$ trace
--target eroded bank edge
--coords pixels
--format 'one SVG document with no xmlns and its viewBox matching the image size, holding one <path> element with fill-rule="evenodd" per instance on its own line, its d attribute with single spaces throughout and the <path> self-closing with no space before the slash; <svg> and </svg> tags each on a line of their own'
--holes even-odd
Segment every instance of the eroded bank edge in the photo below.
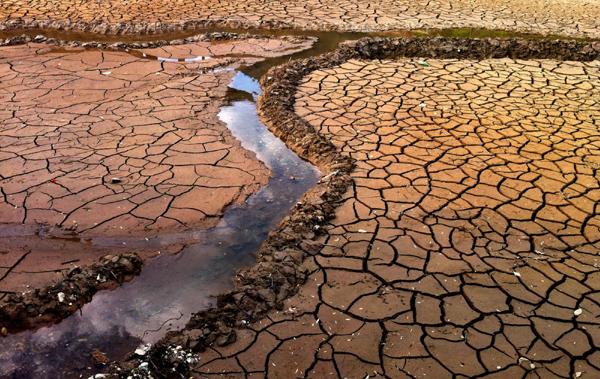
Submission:
<svg viewBox="0 0 600 379">
<path fill-rule="evenodd" d="M 367 38 L 346 44 L 334 51 L 320 56 L 294 61 L 272 69 L 261 81 L 264 93 L 259 102 L 259 112 L 267 127 L 297 154 L 317 166 L 325 175 L 318 185 L 307 193 L 263 244 L 258 253 L 256 266 L 238 272 L 234 290 L 218 296 L 217 307 L 194 314 L 184 330 L 169 333 L 144 356 L 113 366 L 113 374 L 117 377 L 144 377 L 148 375 L 167 378 L 189 376 L 193 361 L 191 353 L 199 352 L 212 345 L 226 345 L 236 340 L 236 329 L 245 328 L 272 309 L 283 310 L 283 301 L 296 293 L 308 276 L 308 269 L 302 264 L 303 260 L 317 253 L 323 247 L 315 240 L 323 230 L 322 225 L 335 216 L 335 209 L 352 182 L 350 174 L 356 163 L 350 158 L 342 155 L 331 142 L 318 133 L 310 124 L 295 113 L 294 109 L 296 89 L 304 77 L 314 71 L 337 66 L 351 59 L 386 59 L 419 57 L 423 58 L 466 59 L 480 60 L 494 58 L 531 59 L 549 59 L 579 61 L 600 60 L 600 42 L 510 39 L 461 39 L 437 37 L 426 39 Z"/>
<path fill-rule="evenodd" d="M 363 33 L 381 33 L 397 31 L 405 28 L 390 25 L 382 27 L 338 24 L 324 21 L 318 27 L 311 24 L 304 25 L 293 22 L 263 19 L 252 21 L 223 17 L 209 19 L 205 18 L 166 22 L 157 21 L 153 22 L 136 21 L 132 22 L 110 22 L 103 20 L 82 21 L 62 20 L 6 19 L 0 21 L 0 41 L 2 35 L 18 33 L 22 31 L 33 32 L 42 31 L 53 34 L 71 33 L 74 41 L 79 37 L 94 34 L 104 38 L 119 36 L 129 39 L 134 39 L 139 36 L 151 38 L 166 34 L 184 34 L 197 33 L 211 29 L 223 29 L 234 30 L 238 33 L 243 30 L 284 31 L 292 32 L 297 31 L 314 32 L 321 31 Z M 457 23 L 456 27 L 444 27 L 438 29 L 436 25 L 425 22 L 417 28 L 411 28 L 411 31 L 436 35 L 440 31 L 456 30 L 458 34 L 443 34 L 443 36 L 464 37 L 467 32 L 469 38 L 478 37 L 522 37 L 514 34 L 534 34 L 540 38 L 592 38 L 587 32 L 577 31 L 573 33 L 565 33 L 561 31 L 538 33 L 530 26 L 518 24 L 507 25 L 501 30 L 486 27 L 476 23 Z M 479 31 L 484 31 L 485 35 L 481 35 Z M 491 31 L 495 35 L 488 35 Z"/>
<path fill-rule="evenodd" d="M 55 46 L 81 48 L 112 49 L 118 50 L 127 49 L 158 48 L 158 47 L 179 45 L 200 42 L 228 41 L 241 40 L 252 38 L 257 39 L 267 39 L 272 37 L 265 34 L 245 33 L 241 33 L 225 31 L 212 31 L 204 32 L 200 31 L 192 35 L 184 36 L 180 38 L 166 38 L 171 36 L 166 35 L 164 38 L 154 40 L 134 41 L 129 41 L 125 38 L 116 38 L 116 40 L 106 41 L 99 39 L 92 38 L 88 39 L 70 39 L 59 37 L 54 37 L 46 35 L 45 31 L 37 35 L 21 34 L 4 39 L 0 38 L 0 47 L 20 45 L 31 43 L 42 43 Z M 279 36 L 283 39 L 290 38 L 298 38 L 293 36 Z"/>
<path fill-rule="evenodd" d="M 91 301 L 94 294 L 101 290 L 114 288 L 131 279 L 140 273 L 143 265 L 142 259 L 137 254 L 122 254 L 117 256 L 106 255 L 97 262 L 88 266 L 73 268 L 58 282 L 50 286 L 25 293 L 9 294 L 0 305 L 0 341 L 3 335 L 37 327 L 61 320 L 74 313 L 85 304 Z"/>
</svg>

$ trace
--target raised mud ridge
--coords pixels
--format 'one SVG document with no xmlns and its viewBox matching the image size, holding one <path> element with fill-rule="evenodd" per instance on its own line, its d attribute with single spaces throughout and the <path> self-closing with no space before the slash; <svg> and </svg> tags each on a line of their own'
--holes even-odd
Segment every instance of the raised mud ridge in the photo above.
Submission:
<svg viewBox="0 0 600 379">
<path fill-rule="evenodd" d="M 199 20 L 193 20 L 181 21 L 176 23 L 162 22 L 110 23 L 100 21 L 94 21 L 90 22 L 80 21 L 75 22 L 71 21 L 37 20 L 11 20 L 0 23 L 0 31 L 29 30 L 43 30 L 72 31 L 84 33 L 92 33 L 102 35 L 149 35 L 198 30 L 198 29 L 213 28 L 250 29 L 256 28 L 267 29 L 281 29 L 292 28 L 292 25 L 282 21 L 272 20 L 264 20 L 256 23 L 245 21 L 225 20 L 211 20 L 201 19 Z"/>
<path fill-rule="evenodd" d="M 334 216 L 336 206 L 352 182 L 350 174 L 354 166 L 352 159 L 344 156 L 306 121 L 296 114 L 294 110 L 296 88 L 305 76 L 316 70 L 334 67 L 352 59 L 390 59 L 404 57 L 417 57 L 459 59 L 511 58 L 518 59 L 547 59 L 585 61 L 600 59 L 600 42 L 510 39 L 458 39 L 438 37 L 426 39 L 367 38 L 343 45 L 335 51 L 316 57 L 294 61 L 272 69 L 261 79 L 264 93 L 259 102 L 259 111 L 269 129 L 301 157 L 316 165 L 325 175 L 319 184 L 308 193 L 261 246 L 255 266 L 241 271 L 236 277 L 235 289 L 218 297 L 217 307 L 194 314 L 184 330 L 170 333 L 152 348 L 144 360 L 149 363 L 153 377 L 172 377 L 189 376 L 189 364 L 192 360 L 181 359 L 182 355 L 173 353 L 174 349 L 184 349 L 198 352 L 213 344 L 223 346 L 236 340 L 235 330 L 257 320 L 269 310 L 282 308 L 285 299 L 295 294 L 306 278 L 306 268 L 301 265 L 303 257 L 319 252 L 322 246 L 314 240 L 324 223 Z M 130 374 L 139 374 L 138 361 L 134 360 L 122 364 L 115 375 L 126 377 Z"/>
<path fill-rule="evenodd" d="M 248 33 L 218 32 L 210 32 L 206 33 L 199 33 L 194 35 L 171 40 L 161 39 L 153 41 L 148 41 L 140 42 L 130 41 L 108 42 L 92 38 L 86 41 L 61 39 L 47 36 L 42 34 L 34 36 L 26 34 L 21 34 L 4 39 L 0 38 L 0 46 L 9 46 L 20 45 L 30 43 L 43 43 L 58 46 L 79 47 L 88 48 L 107 49 L 111 48 L 116 49 L 125 49 L 130 48 L 134 49 L 149 48 L 155 48 L 170 45 L 178 45 L 198 42 L 242 40 L 251 37 L 256 39 L 261 38 L 268 38 L 268 36 L 262 36 Z"/>
<path fill-rule="evenodd" d="M 37 289 L 29 293 L 8 295 L 0 308 L 0 326 L 13 333 L 19 331 L 32 328 L 60 320 L 75 312 L 91 300 L 94 294 L 100 290 L 113 288 L 141 273 L 143 263 L 140 257 L 135 254 L 123 254 L 116 256 L 107 255 L 95 263 L 86 267 L 78 267 L 71 269 L 61 281 L 49 287 L 42 289 Z"/>
</svg>

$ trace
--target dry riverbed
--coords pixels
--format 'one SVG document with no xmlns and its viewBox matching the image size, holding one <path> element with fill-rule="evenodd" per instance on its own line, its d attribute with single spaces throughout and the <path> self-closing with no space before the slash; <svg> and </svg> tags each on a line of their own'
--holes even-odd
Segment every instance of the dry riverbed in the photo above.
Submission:
<svg viewBox="0 0 600 379">
<path fill-rule="evenodd" d="M 294 151 L 320 169 L 324 176 L 259 247 L 256 264 L 237 273 L 233 289 L 217 297 L 214 306 L 194 314 L 183 330 L 170 332 L 151 349 L 111 368 L 143 377 L 191 376 L 205 378 L 295 377 L 370 378 L 448 377 L 452 376 L 594 378 L 600 376 L 600 180 L 600 45 L 594 41 L 411 39 L 365 39 L 324 55 L 290 62 L 263 76 L 259 108 L 264 124 Z M 9 326 L 11 332 L 66 318 L 102 288 L 111 288 L 139 273 L 145 258 L 181 251 L 197 237 L 191 232 L 216 226 L 228 206 L 241 203 L 269 182 L 270 170 L 251 152 L 245 150 L 218 117 L 236 69 L 308 49 L 315 40 L 305 37 L 240 37 L 224 33 L 168 42 L 104 44 L 51 41 L 41 38 L 1 40 L 0 55 L 0 103 L 0 177 L 0 327 Z M 598 4 L 593 1 L 394 1 L 246 2 L 208 1 L 159 2 L 109 0 L 75 5 L 70 2 L 8 0 L 0 5 L 0 20 L 4 38 L 25 29 L 106 34 L 139 34 L 186 30 L 181 38 L 197 27 L 222 26 L 356 31 L 455 27 L 482 28 L 600 38 Z M 240 98 L 255 98 L 260 89 L 254 87 Z M 35 342 L 21 345 L 27 360 Z M 326 43 L 304 56 L 329 51 Z M 93 357 L 100 368 L 105 364 L 102 352 Z M 357 36 L 335 34 L 329 42 Z"/>
<path fill-rule="evenodd" d="M 205 26 L 267 27 L 276 28 L 289 27 L 318 30 L 347 30 L 375 31 L 401 29 L 469 27 L 518 31 L 576 36 L 599 37 L 598 19 L 600 15 L 600 5 L 597 0 L 535 0 L 531 1 L 509 0 L 498 1 L 492 0 L 380 0 L 367 2 L 359 0 L 311 0 L 302 2 L 286 0 L 269 1 L 191 0 L 178 1 L 156 0 L 110 0 L 77 2 L 70 0 L 4 0 L 0 6 L 0 18 L 8 28 L 30 27 L 45 28 L 58 28 L 105 33 L 139 33 L 169 31 Z"/>
</svg>

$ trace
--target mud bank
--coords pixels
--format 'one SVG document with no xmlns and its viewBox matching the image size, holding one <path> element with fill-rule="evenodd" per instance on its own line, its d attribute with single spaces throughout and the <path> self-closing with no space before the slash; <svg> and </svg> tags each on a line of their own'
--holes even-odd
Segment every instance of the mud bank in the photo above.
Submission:
<svg viewBox="0 0 600 379">
<path fill-rule="evenodd" d="M 306 279 L 307 267 L 299 264 L 306 258 L 319 252 L 322 247 L 316 240 L 324 224 L 333 217 L 336 206 L 352 183 L 350 174 L 355 164 L 352 159 L 342 155 L 332 144 L 294 111 L 296 88 L 305 76 L 316 70 L 333 67 L 352 59 L 390 59 L 404 57 L 467 59 L 499 58 L 572 60 L 589 61 L 600 58 L 600 44 L 595 42 L 559 41 L 508 39 L 483 39 L 467 40 L 443 38 L 423 39 L 396 39 L 377 38 L 362 40 L 344 45 L 334 52 L 311 58 L 294 61 L 269 71 L 261 81 L 264 93 L 260 100 L 260 113 L 268 127 L 300 156 L 316 165 L 326 176 L 302 201 L 270 236 L 261 247 L 256 266 L 238 273 L 235 290 L 219 296 L 216 308 L 196 313 L 183 331 L 170 333 L 152 348 L 141 369 L 137 368 L 142 360 L 134 360 L 124 363 L 114 374 L 118 376 L 125 372 L 143 376 L 149 373 L 158 377 L 188 376 L 195 361 L 174 358 L 173 350 L 194 352 L 203 351 L 206 347 L 226 345 L 236 340 L 236 331 L 243 329 L 270 310 L 283 308 L 283 300 L 294 294 Z"/>
<path fill-rule="evenodd" d="M 125 254 L 116 256 L 105 256 L 98 262 L 86 267 L 78 267 L 69 271 L 64 279 L 55 285 L 42 289 L 36 289 L 30 293 L 20 294 L 10 294 L 3 301 L 0 311 L 0 326 L 6 331 L 12 333 L 50 323 L 62 319 L 75 312 L 91 300 L 94 294 L 101 290 L 114 288 L 129 280 L 140 273 L 143 263 L 139 256 L 132 254 Z"/>
</svg>

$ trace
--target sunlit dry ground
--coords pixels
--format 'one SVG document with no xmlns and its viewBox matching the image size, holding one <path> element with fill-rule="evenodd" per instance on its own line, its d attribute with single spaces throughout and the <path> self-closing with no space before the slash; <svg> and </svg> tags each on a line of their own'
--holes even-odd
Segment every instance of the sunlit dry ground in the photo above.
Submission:
<svg viewBox="0 0 600 379">
<path fill-rule="evenodd" d="M 421 61 L 404 59 L 396 61 L 350 61 L 332 69 L 312 73 L 299 88 L 295 110 L 345 153 L 359 161 L 353 175 L 355 184 L 327 229 L 324 250 L 304 263 L 313 271 L 306 286 L 278 312 L 242 331 L 235 345 L 206 351 L 196 372 L 200 377 L 272 377 L 351 378 L 468 377 L 597 378 L 600 374 L 600 202 L 600 62 L 513 61 L 508 59 L 476 61 L 436 60 Z"/>
<path fill-rule="evenodd" d="M 118 236 L 129 235 L 141 239 L 145 236 L 211 226 L 218 220 L 227 205 L 241 202 L 268 181 L 269 171 L 253 154 L 244 150 L 217 116 L 233 72 L 226 68 L 257 61 L 263 57 L 283 55 L 306 47 L 306 41 L 250 39 L 238 41 L 212 43 L 206 42 L 144 50 L 134 55 L 125 52 L 75 49 L 65 50 L 39 44 L 0 48 L 0 102 L 3 106 L 0 115 L 0 294 L 39 287 L 59 278 L 64 270 L 95 261 L 102 254 L 118 252 L 118 248 L 96 248 L 84 243 L 78 244 L 68 240 L 97 236 L 114 238 L 120 246 Z M 168 58 L 188 58 L 209 57 L 190 63 L 172 63 L 144 58 L 141 53 Z M 30 233 L 39 234 L 43 238 L 22 236 Z"/>
<path fill-rule="evenodd" d="M 244 24 L 248 26 L 267 24 L 324 30 L 332 29 L 347 30 L 378 30 L 422 28 L 476 27 L 583 36 L 599 37 L 600 0 L 533 0 L 529 1 L 513 0 L 385 0 L 369 1 L 351 0 L 267 1 L 183 0 L 179 1 L 155 0 L 136 0 L 132 1 L 116 0 L 81 1 L 69 0 L 4 0 L 0 5 L 0 20 L 30 24 L 37 21 L 52 21 L 52 25 L 70 28 L 79 23 L 86 24 L 99 32 L 122 28 L 117 24 L 129 24 L 129 33 L 148 27 L 152 29 L 158 26 L 153 24 L 177 25 L 181 22 L 200 22 L 213 21 Z"/>
</svg>

